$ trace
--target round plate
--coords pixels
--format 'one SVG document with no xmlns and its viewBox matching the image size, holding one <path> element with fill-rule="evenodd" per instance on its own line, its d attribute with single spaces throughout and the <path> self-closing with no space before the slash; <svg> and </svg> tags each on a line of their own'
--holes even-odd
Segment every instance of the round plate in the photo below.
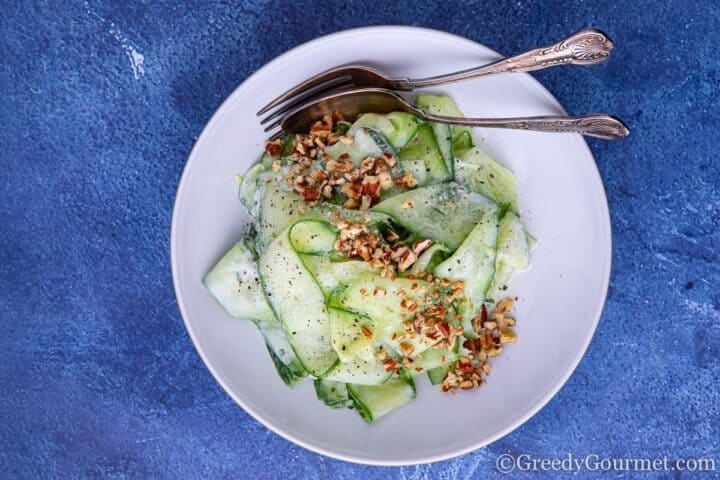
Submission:
<svg viewBox="0 0 720 480">
<path fill-rule="evenodd" d="M 516 314 L 518 341 L 493 362 L 493 370 L 486 385 L 474 391 L 448 395 L 431 386 L 423 374 L 417 377 L 417 400 L 369 425 L 352 410 L 332 410 L 317 401 L 311 381 L 289 390 L 278 377 L 259 333 L 249 321 L 230 318 L 204 289 L 200 281 L 219 258 L 239 239 L 248 216 L 237 199 L 236 174 L 243 174 L 261 153 L 264 136 L 254 113 L 269 100 L 313 74 L 343 63 L 368 63 L 393 76 L 425 77 L 465 69 L 499 58 L 498 54 L 476 42 L 438 31 L 406 27 L 373 27 L 346 31 L 319 38 L 289 51 L 257 71 L 232 93 L 207 124 L 190 155 L 177 191 L 171 234 L 171 260 L 176 296 L 189 333 L 203 361 L 230 396 L 257 420 L 281 436 L 315 452 L 348 461 L 381 465 L 403 465 L 438 461 L 466 453 L 497 440 L 522 424 L 552 398 L 577 366 L 594 333 L 606 297 L 611 261 L 611 241 L 609 215 L 604 189 L 591 153 L 579 135 L 479 129 L 475 132 L 493 155 L 517 174 L 523 223 L 538 240 L 530 270 L 517 276 L 509 293 L 519 297 Z M 515 116 L 565 113 L 558 101 L 528 74 L 509 74 L 442 87 L 456 100 L 466 116 Z"/>
</svg>

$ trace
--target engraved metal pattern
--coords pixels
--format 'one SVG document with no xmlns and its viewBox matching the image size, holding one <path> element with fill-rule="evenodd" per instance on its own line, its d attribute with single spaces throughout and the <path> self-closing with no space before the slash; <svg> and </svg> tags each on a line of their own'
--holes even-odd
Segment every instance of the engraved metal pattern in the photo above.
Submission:
<svg viewBox="0 0 720 480">
<path fill-rule="evenodd" d="M 422 87 L 443 85 L 449 83 L 503 73 L 526 72 L 562 65 L 591 65 L 606 61 L 613 50 L 613 44 L 606 34 L 596 29 L 584 29 L 553 45 L 537 48 L 515 56 L 503 59 L 488 65 L 451 74 L 423 79 L 409 80 L 408 84 L 403 86 L 410 89 Z"/>
</svg>

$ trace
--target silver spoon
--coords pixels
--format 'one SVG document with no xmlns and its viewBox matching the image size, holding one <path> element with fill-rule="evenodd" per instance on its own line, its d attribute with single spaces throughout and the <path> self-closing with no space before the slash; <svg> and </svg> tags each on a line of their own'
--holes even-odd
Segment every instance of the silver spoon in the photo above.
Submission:
<svg viewBox="0 0 720 480">
<path fill-rule="evenodd" d="M 322 97 L 293 110 L 264 130 L 269 131 L 281 127 L 282 131 L 274 131 L 272 138 L 279 137 L 283 131 L 293 133 L 307 133 L 313 124 L 325 115 L 336 111 L 349 121 L 354 121 L 361 113 L 387 113 L 395 111 L 406 111 L 426 121 L 474 127 L 518 129 L 547 132 L 569 132 L 609 140 L 621 139 L 629 135 L 629 128 L 618 118 L 605 114 L 597 114 L 578 116 L 545 116 L 506 118 L 464 118 L 441 116 L 428 113 L 411 104 L 395 92 L 378 88 L 361 88 L 340 92 Z"/>
</svg>

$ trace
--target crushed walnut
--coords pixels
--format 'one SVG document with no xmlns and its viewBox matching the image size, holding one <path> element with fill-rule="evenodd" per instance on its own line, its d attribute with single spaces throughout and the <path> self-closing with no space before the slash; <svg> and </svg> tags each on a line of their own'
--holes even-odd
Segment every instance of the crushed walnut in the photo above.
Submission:
<svg viewBox="0 0 720 480">
<path fill-rule="evenodd" d="M 433 242 L 429 239 L 419 240 L 409 246 L 401 242 L 391 245 L 387 243 L 398 239 L 397 235 L 390 231 L 385 234 L 385 242 L 378 234 L 372 233 L 365 223 L 351 223 L 345 220 L 341 220 L 333 224 L 339 229 L 339 235 L 334 245 L 335 250 L 351 258 L 358 257 L 370 263 L 370 267 L 380 272 L 380 276 L 395 279 L 397 272 L 403 272 L 409 269 L 417 260 L 421 254 L 431 246 Z"/>
<path fill-rule="evenodd" d="M 396 186 L 407 189 L 417 187 L 417 182 L 411 172 L 400 174 L 397 161 L 391 153 L 385 152 L 379 157 L 366 157 L 358 166 L 352 162 L 346 153 L 335 159 L 326 159 L 325 148 L 339 142 L 351 146 L 355 139 L 347 135 L 337 135 L 333 133 L 334 125 L 343 118 L 336 112 L 331 115 L 326 115 L 312 126 L 309 134 L 297 134 L 292 141 L 292 148 L 289 155 L 290 167 L 285 176 L 286 183 L 308 203 L 312 206 L 324 199 L 329 200 L 338 195 L 341 204 L 347 209 L 367 210 L 379 202 L 382 192 Z M 282 139 L 266 142 L 265 149 L 268 154 L 275 157 L 281 154 L 283 147 Z M 280 160 L 275 160 L 272 164 L 273 173 L 279 171 L 281 167 Z"/>
<path fill-rule="evenodd" d="M 503 351 L 503 344 L 515 342 L 517 338 L 516 333 L 510 328 L 515 326 L 514 318 L 505 314 L 513 308 L 514 300 L 510 298 L 505 298 L 497 303 L 494 310 L 489 314 L 484 304 L 479 313 L 473 320 L 473 326 L 479 338 L 466 339 L 463 346 L 468 352 L 468 356 L 461 356 L 448 372 L 441 386 L 442 392 L 454 392 L 460 389 L 467 389 L 476 388 L 485 383 L 484 377 L 490 373 L 491 369 L 488 359 L 500 355 Z"/>
<path fill-rule="evenodd" d="M 413 280 L 423 279 L 428 281 L 429 285 L 419 282 L 411 284 L 410 292 L 400 291 L 400 307 L 408 312 L 408 318 L 404 324 L 404 331 L 399 334 L 395 334 L 393 340 L 398 342 L 402 359 L 403 366 L 409 368 L 413 367 L 413 353 L 412 340 L 419 335 L 423 335 L 432 342 L 432 348 L 446 349 L 452 349 L 456 343 L 457 339 L 463 335 L 463 327 L 458 324 L 459 316 L 454 312 L 453 303 L 462 300 L 464 296 L 464 282 L 460 281 L 452 282 L 446 279 L 434 278 L 428 274 L 422 272 L 417 275 L 408 275 L 406 279 Z"/>
</svg>

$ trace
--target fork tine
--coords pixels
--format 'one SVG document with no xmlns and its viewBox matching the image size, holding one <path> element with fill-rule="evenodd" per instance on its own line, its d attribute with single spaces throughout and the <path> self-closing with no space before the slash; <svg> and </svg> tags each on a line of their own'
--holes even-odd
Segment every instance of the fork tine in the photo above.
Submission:
<svg viewBox="0 0 720 480">
<path fill-rule="evenodd" d="M 279 118 L 269 125 L 268 124 L 264 130 L 266 132 L 267 132 L 281 125 L 282 121 L 285 118 L 283 117 L 284 118 Z"/>
<path fill-rule="evenodd" d="M 342 76 L 331 80 L 310 88 L 286 100 L 287 103 L 281 105 L 279 108 L 260 120 L 260 124 L 264 124 L 294 108 L 300 105 L 313 96 L 318 95 L 335 88 L 352 85 L 352 77 L 346 76 Z"/>
<path fill-rule="evenodd" d="M 269 138 L 270 141 L 272 141 L 282 137 L 283 133 L 284 133 L 282 129 L 280 129 L 272 134 Z"/>
<path fill-rule="evenodd" d="M 349 76 L 348 71 L 351 70 L 347 67 L 337 67 L 318 74 L 301 83 L 277 97 L 258 111 L 256 115 L 260 116 L 280 104 L 310 88 L 341 76 Z"/>
</svg>

